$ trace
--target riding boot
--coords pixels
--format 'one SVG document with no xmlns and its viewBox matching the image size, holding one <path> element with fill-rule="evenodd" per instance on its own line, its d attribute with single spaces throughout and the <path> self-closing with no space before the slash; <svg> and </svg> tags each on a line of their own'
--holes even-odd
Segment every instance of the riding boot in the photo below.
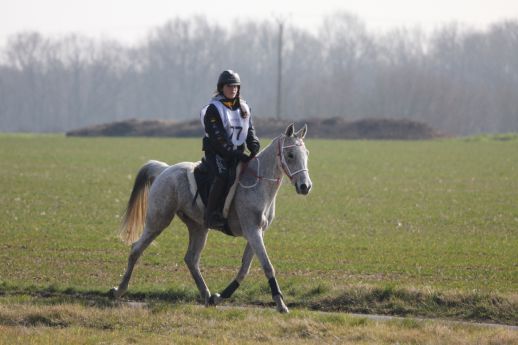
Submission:
<svg viewBox="0 0 518 345">
<path fill-rule="evenodd" d="M 205 225 L 207 228 L 220 229 L 225 226 L 226 220 L 222 214 L 222 210 L 224 201 L 226 185 L 225 180 L 219 177 L 216 177 L 213 182 L 209 193 L 205 215 Z"/>
</svg>

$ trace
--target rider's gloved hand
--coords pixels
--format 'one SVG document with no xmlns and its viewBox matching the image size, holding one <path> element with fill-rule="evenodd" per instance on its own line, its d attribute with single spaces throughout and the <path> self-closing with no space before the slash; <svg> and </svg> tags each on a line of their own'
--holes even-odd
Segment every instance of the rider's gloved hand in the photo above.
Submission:
<svg viewBox="0 0 518 345">
<path fill-rule="evenodd" d="M 257 153 L 258 153 L 260 148 L 259 143 L 250 143 L 252 144 L 248 145 L 247 146 L 250 152 L 250 156 L 253 157 L 255 157 Z"/>
<path fill-rule="evenodd" d="M 238 160 L 244 163 L 247 163 L 254 157 L 250 155 L 251 156 L 246 155 L 245 153 L 239 152 L 237 155 Z"/>
</svg>

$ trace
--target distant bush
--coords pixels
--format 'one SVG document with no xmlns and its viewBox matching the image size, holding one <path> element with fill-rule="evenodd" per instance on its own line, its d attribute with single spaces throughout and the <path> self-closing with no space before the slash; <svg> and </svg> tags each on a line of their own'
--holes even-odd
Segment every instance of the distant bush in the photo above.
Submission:
<svg viewBox="0 0 518 345">
<path fill-rule="evenodd" d="M 294 121 L 286 119 L 262 118 L 254 118 L 254 123 L 258 136 L 272 138 L 281 134 L 290 122 L 296 122 L 298 128 L 306 122 L 309 128 L 308 137 L 317 138 L 342 139 L 404 140 L 420 140 L 437 138 L 441 136 L 438 132 L 425 123 L 403 119 L 364 119 L 353 121 L 348 121 L 342 118 L 334 118 L 318 119 L 318 118 Z M 85 127 L 67 132 L 67 136 L 141 136 L 164 137 L 199 137 L 203 135 L 203 131 L 200 122 L 197 120 L 182 122 L 158 120 L 144 120 L 131 119 L 122 121 Z"/>
</svg>

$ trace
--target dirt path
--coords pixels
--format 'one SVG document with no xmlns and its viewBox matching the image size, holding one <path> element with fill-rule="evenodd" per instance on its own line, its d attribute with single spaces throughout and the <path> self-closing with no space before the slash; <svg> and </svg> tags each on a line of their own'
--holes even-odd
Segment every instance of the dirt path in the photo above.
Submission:
<svg viewBox="0 0 518 345">
<path fill-rule="evenodd" d="M 421 322 L 431 321 L 434 322 L 441 322 L 445 323 L 472 326 L 481 327 L 498 328 L 502 328 L 511 330 L 518 331 L 518 326 L 490 323 L 471 322 L 465 321 L 460 321 L 445 319 L 422 318 L 414 317 L 401 317 L 384 315 L 366 314 L 359 314 L 351 313 L 347 314 L 354 317 L 365 318 L 370 320 L 379 321 L 404 320 L 415 320 Z"/>
<path fill-rule="evenodd" d="M 413 317 L 403 317 L 384 315 L 368 314 L 346 313 L 315 311 L 311 312 L 326 314 L 345 314 L 357 318 L 363 318 L 375 321 L 412 320 L 420 322 L 436 322 L 469 326 L 495 328 L 501 328 L 516 331 L 518 332 L 518 326 L 500 324 L 475 322 L 461 321 L 446 319 L 423 318 Z M 250 310 L 260 308 L 264 308 L 259 306 L 218 306 L 217 308 L 225 310 L 242 309 Z M 136 308 L 147 308 L 147 303 L 143 302 L 121 302 L 121 304 Z M 198 305 L 193 305 L 201 308 L 205 308 L 204 306 Z"/>
</svg>

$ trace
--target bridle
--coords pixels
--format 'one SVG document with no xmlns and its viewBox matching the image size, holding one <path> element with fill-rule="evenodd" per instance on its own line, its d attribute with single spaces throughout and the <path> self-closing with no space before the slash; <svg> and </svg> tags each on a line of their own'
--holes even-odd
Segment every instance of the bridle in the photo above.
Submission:
<svg viewBox="0 0 518 345">
<path fill-rule="evenodd" d="M 297 139 L 295 143 L 290 145 L 284 146 L 284 142 L 286 137 L 285 134 L 282 138 L 282 145 L 280 139 L 278 142 L 278 151 L 277 155 L 279 158 L 281 165 L 282 168 L 285 174 L 289 177 L 291 181 L 293 181 L 293 177 L 297 174 L 306 171 L 308 171 L 308 169 L 304 168 L 298 170 L 292 173 L 289 167 L 283 154 L 282 154 L 284 150 L 288 148 L 300 146 L 305 147 L 304 143 L 302 139 Z"/>
<path fill-rule="evenodd" d="M 277 151 L 276 156 L 281 167 L 283 171 L 286 175 L 292 182 L 295 175 L 302 172 L 309 171 L 306 167 L 292 172 L 287 163 L 283 153 L 285 149 L 293 147 L 301 146 L 305 147 L 304 143 L 302 139 L 297 139 L 296 143 L 290 145 L 284 146 L 284 143 L 287 136 L 283 134 L 278 140 Z M 248 171 L 248 163 L 245 164 L 240 174 L 240 176 L 246 173 L 250 174 L 254 176 L 256 180 L 254 184 L 249 186 L 246 186 L 241 183 L 241 179 L 239 178 L 239 183 L 241 187 L 246 188 L 252 188 L 256 186 L 261 180 L 269 181 L 278 184 L 282 181 L 282 176 L 275 178 L 271 178 L 265 177 L 260 175 L 260 161 L 258 157 L 253 157 L 257 162 L 257 173 L 251 172 Z"/>
</svg>

